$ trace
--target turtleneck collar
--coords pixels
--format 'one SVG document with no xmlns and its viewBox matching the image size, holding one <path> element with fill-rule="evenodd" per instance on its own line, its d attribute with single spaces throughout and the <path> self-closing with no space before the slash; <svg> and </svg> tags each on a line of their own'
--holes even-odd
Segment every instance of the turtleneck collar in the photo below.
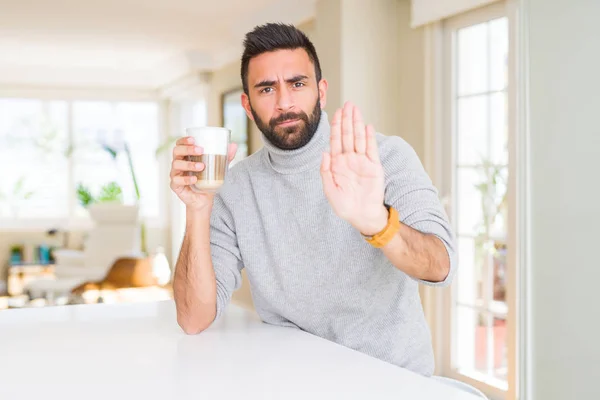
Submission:
<svg viewBox="0 0 600 400">
<path fill-rule="evenodd" d="M 284 174 L 291 174 L 306 171 L 315 168 L 319 168 L 322 158 L 323 152 L 328 151 L 330 142 L 330 126 L 326 112 L 322 110 L 319 124 L 317 130 L 309 142 L 302 147 L 294 150 L 282 150 L 275 146 L 262 134 L 265 151 L 265 157 L 267 161 L 276 172 Z"/>
</svg>

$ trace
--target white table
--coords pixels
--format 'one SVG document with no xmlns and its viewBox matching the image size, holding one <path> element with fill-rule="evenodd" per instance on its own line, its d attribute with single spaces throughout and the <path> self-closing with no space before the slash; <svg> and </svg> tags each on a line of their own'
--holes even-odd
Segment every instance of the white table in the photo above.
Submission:
<svg viewBox="0 0 600 400">
<path fill-rule="evenodd" d="M 173 399 L 373 399 L 416 400 L 420 399 L 475 400 L 472 396 L 392 365 L 295 329 L 275 327 L 262 323 L 255 314 L 232 305 L 218 323 L 199 335 L 191 336 L 184 335 L 176 323 L 174 302 L 164 302 L 121 305 L 86 305 L 0 311 L 0 399 L 73 399 L 92 400 L 139 399 L 144 400 Z"/>
</svg>

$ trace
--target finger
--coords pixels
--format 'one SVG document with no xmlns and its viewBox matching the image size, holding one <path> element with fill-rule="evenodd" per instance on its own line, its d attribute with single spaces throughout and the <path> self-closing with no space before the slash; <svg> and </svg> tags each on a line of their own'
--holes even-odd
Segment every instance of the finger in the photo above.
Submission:
<svg viewBox="0 0 600 400">
<path fill-rule="evenodd" d="M 172 171 L 178 172 L 195 171 L 202 171 L 205 167 L 204 163 L 198 162 L 179 160 L 174 160 L 172 164 Z"/>
<path fill-rule="evenodd" d="M 187 137 L 182 137 L 177 140 L 175 144 L 178 146 L 181 145 L 193 145 L 195 141 L 194 142 L 194 138 L 190 136 L 185 136 Z"/>
<path fill-rule="evenodd" d="M 332 156 L 336 156 L 342 152 L 341 133 L 341 122 L 342 110 L 338 109 L 334 114 L 331 125 L 330 151 Z"/>
<path fill-rule="evenodd" d="M 331 190 L 335 188 L 335 184 L 331 170 L 331 156 L 329 153 L 325 152 L 323 156 L 320 170 L 323 184 L 323 188 L 326 195 L 331 192 Z"/>
<path fill-rule="evenodd" d="M 171 180 L 171 184 L 177 186 L 183 186 L 190 185 L 194 184 L 197 180 L 197 177 L 194 175 L 185 175 L 183 176 L 174 176 Z"/>
<path fill-rule="evenodd" d="M 230 163 L 235 157 L 238 147 L 239 146 L 235 143 L 230 143 L 228 149 L 228 159 Z"/>
<path fill-rule="evenodd" d="M 179 196 L 180 195 L 186 192 L 191 192 L 189 193 L 195 194 L 195 192 L 193 192 L 189 185 L 177 185 L 173 183 L 171 183 L 170 186 L 173 192 Z"/>
<path fill-rule="evenodd" d="M 172 182 L 171 181 L 170 186 L 171 189 L 174 193 L 179 194 L 181 193 L 183 188 L 185 188 L 185 186 L 181 186 L 177 185 Z"/>
<path fill-rule="evenodd" d="M 172 178 L 175 176 L 183 175 L 187 175 L 190 174 L 186 171 L 179 170 L 177 169 L 171 168 L 170 173 L 170 178 Z"/>
<path fill-rule="evenodd" d="M 343 153 L 351 153 L 355 152 L 354 145 L 354 137 L 352 119 L 353 110 L 353 106 L 350 102 L 346 102 L 343 109 L 342 116 L 342 149 Z"/>
<path fill-rule="evenodd" d="M 175 146 L 173 150 L 173 155 L 175 159 L 181 159 L 186 156 L 200 155 L 204 153 L 202 147 L 189 145 L 178 145 L 180 146 Z"/>
<path fill-rule="evenodd" d="M 353 111 L 354 145 L 356 153 L 365 154 L 366 150 L 366 132 L 364 123 L 361 112 L 358 107 L 354 107 Z"/>
<path fill-rule="evenodd" d="M 368 125 L 366 129 L 367 139 L 367 144 L 366 153 L 368 157 L 371 161 L 379 163 L 380 162 L 379 155 L 378 145 L 376 137 L 375 129 L 372 125 Z"/>
<path fill-rule="evenodd" d="M 170 174 L 170 178 L 172 178 L 175 176 L 188 174 L 186 171 L 178 169 L 175 168 L 174 165 L 175 160 L 174 160 L 171 165 Z"/>
</svg>

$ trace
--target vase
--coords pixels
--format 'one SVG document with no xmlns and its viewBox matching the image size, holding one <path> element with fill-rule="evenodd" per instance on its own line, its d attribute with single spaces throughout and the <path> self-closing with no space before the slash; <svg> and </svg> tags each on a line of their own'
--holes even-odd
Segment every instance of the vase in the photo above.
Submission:
<svg viewBox="0 0 600 400">
<path fill-rule="evenodd" d="M 89 206 L 88 210 L 92 219 L 98 224 L 135 224 L 138 222 L 139 212 L 139 207 L 136 205 L 126 205 L 114 202 L 116 203 L 94 203 Z"/>
</svg>

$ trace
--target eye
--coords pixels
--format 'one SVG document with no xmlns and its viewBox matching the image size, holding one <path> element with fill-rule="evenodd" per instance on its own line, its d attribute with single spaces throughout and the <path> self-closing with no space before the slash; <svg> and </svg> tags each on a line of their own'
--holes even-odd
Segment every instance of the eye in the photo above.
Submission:
<svg viewBox="0 0 600 400">
<path fill-rule="evenodd" d="M 271 87 L 267 87 L 263 89 L 262 88 L 261 93 L 268 93 L 272 92 L 273 88 Z"/>
<path fill-rule="evenodd" d="M 301 82 L 295 82 L 293 86 L 296 88 L 302 87 L 305 86 L 305 83 Z"/>
</svg>

